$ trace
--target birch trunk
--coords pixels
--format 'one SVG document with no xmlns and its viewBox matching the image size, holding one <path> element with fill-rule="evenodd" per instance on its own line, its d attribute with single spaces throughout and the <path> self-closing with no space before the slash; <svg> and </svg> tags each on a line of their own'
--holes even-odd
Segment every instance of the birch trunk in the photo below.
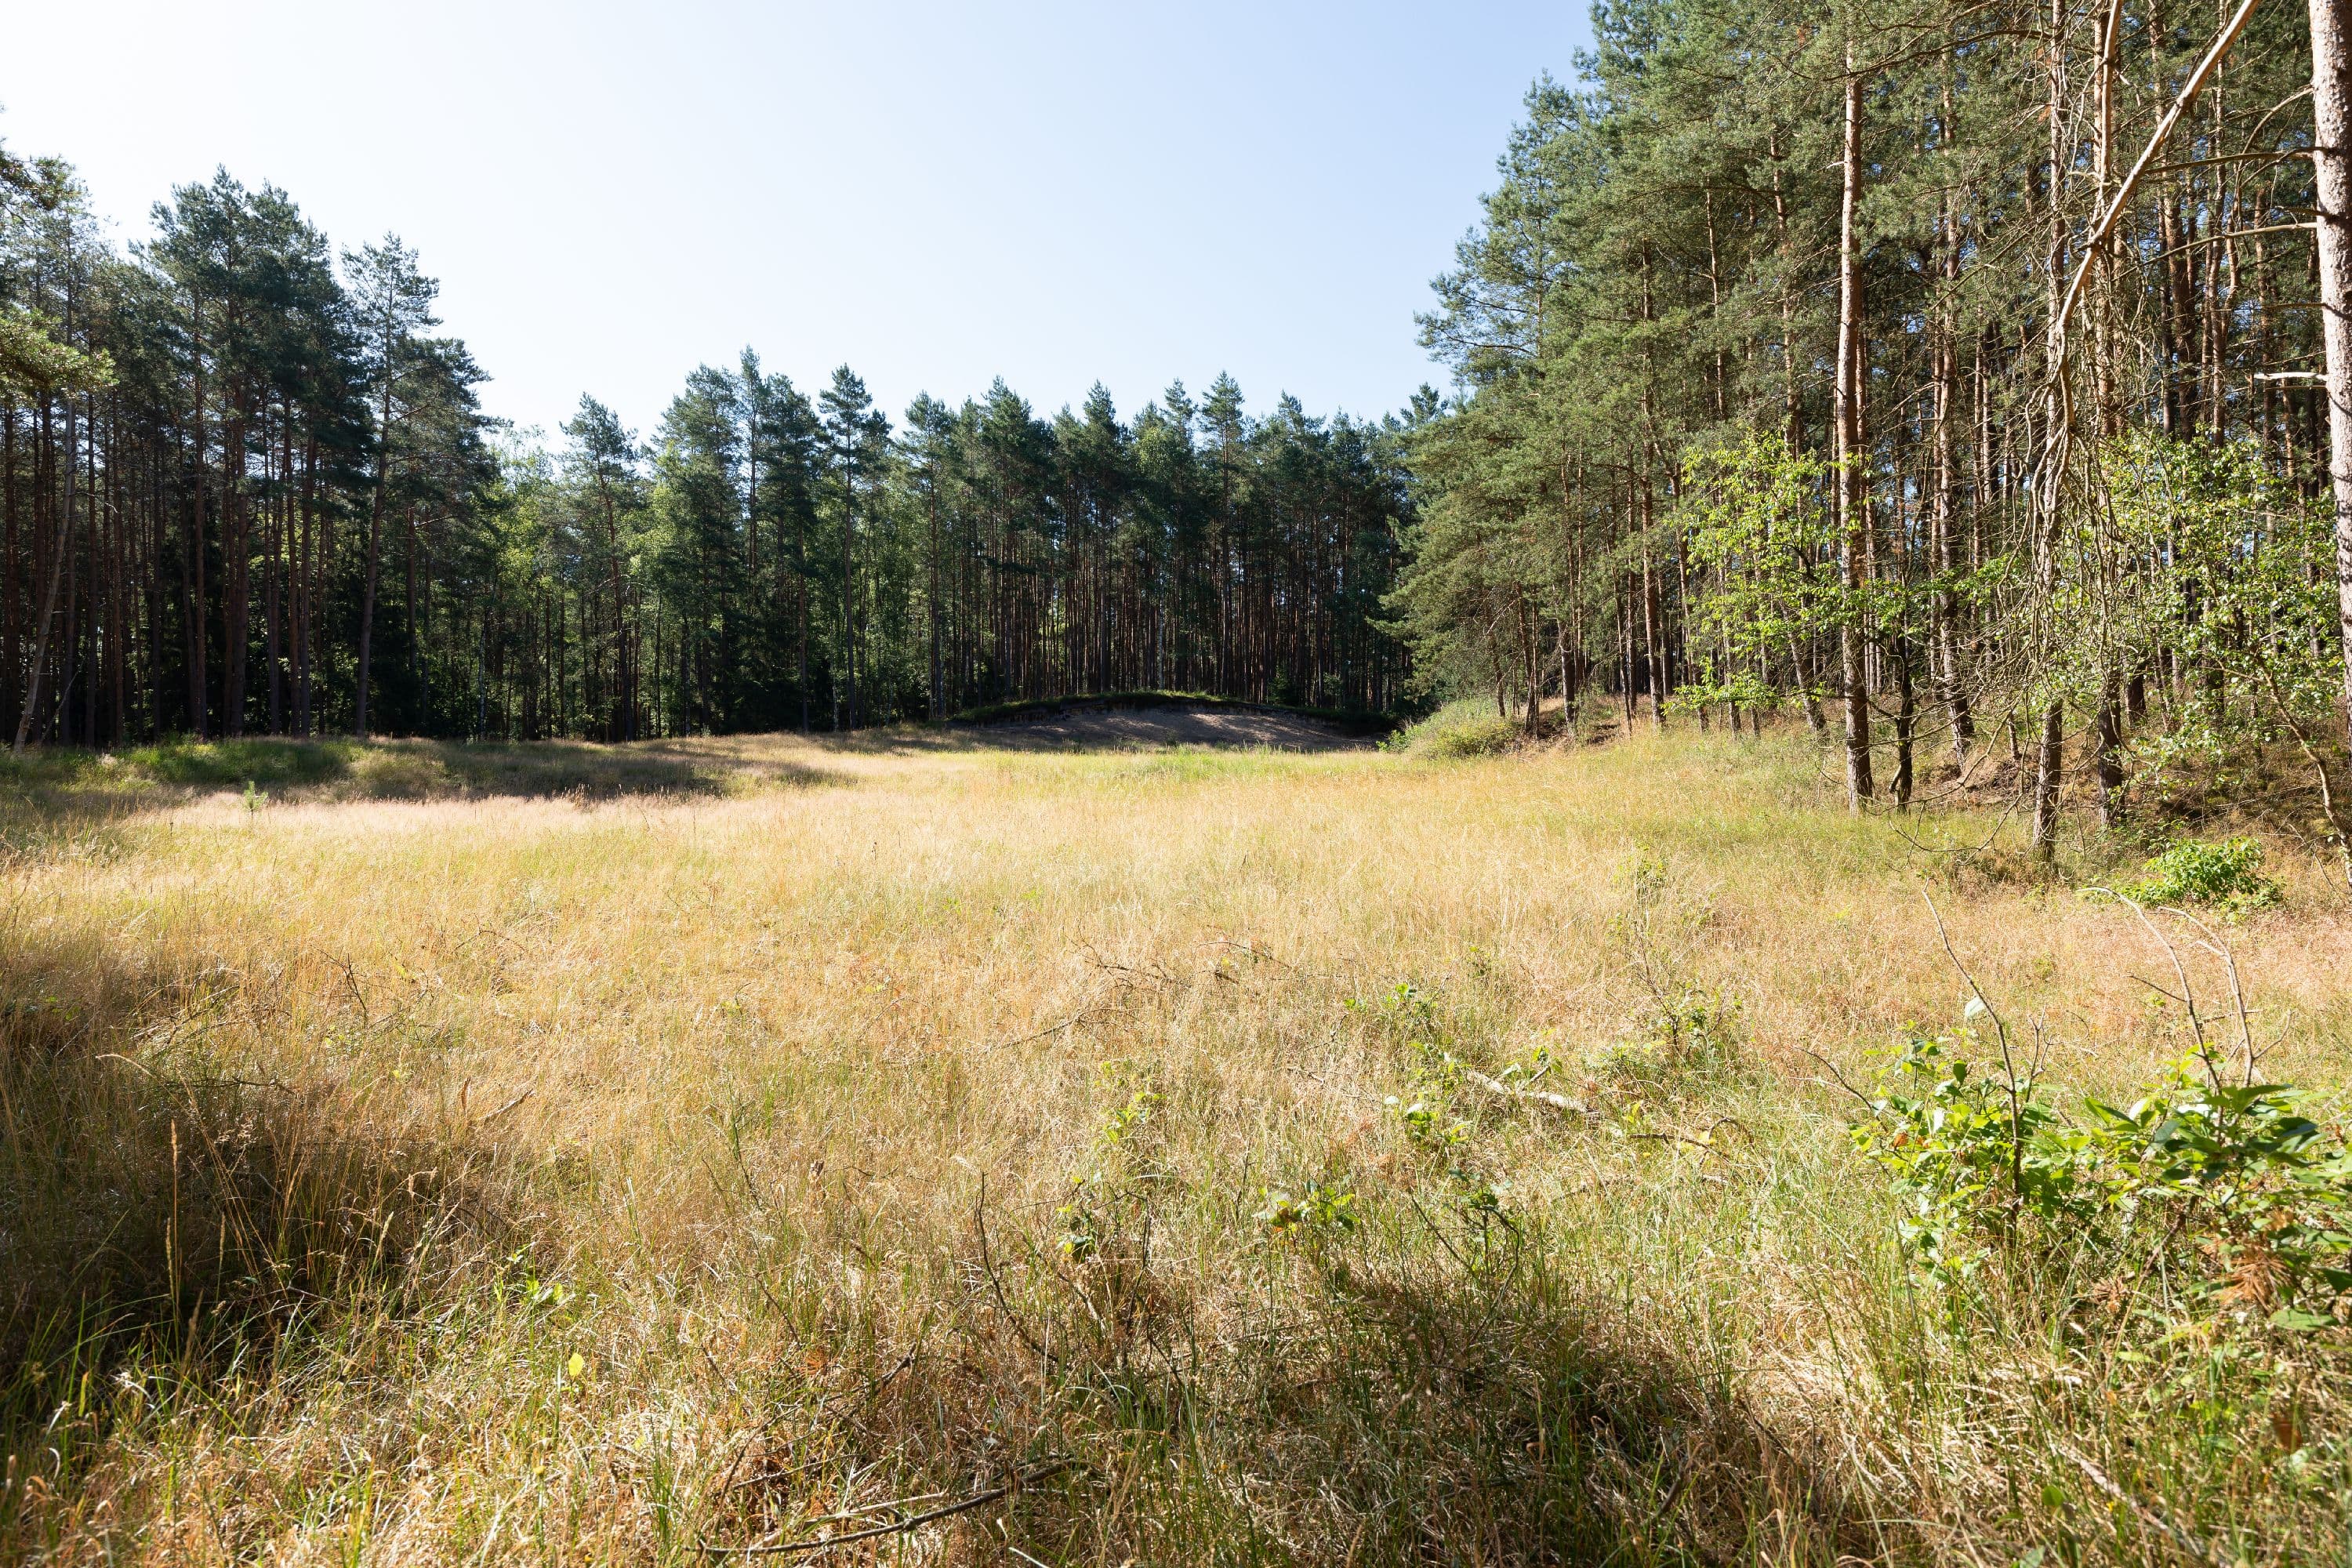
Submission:
<svg viewBox="0 0 2352 1568">
<path fill-rule="evenodd" d="M 2347 744 L 2352 744 L 2352 322 L 2346 314 L 2352 305 L 2352 0 L 2308 0 L 2314 91 L 2317 258 L 2324 329 L 2326 384 L 2328 405 L 2329 468 L 2335 511 L 2336 562 L 2345 672 Z"/>
</svg>

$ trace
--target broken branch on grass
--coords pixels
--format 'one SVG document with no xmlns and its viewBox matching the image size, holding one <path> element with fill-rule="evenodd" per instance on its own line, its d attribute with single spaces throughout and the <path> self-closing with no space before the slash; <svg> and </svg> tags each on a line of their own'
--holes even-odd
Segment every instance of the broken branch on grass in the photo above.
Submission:
<svg viewBox="0 0 2352 1568">
<path fill-rule="evenodd" d="M 1828 1071 L 1840 1088 L 1867 1109 L 1876 1110 L 1876 1102 L 1853 1086 L 1836 1065 L 1820 1053 L 1808 1047 L 1799 1047 L 1799 1050 Z"/>
<path fill-rule="evenodd" d="M 1985 994 L 1967 966 L 1959 958 L 1939 911 L 1931 900 L 1923 894 L 1923 901 L 1927 903 L 1947 955 L 1953 966 L 1969 986 L 1975 999 L 1993 1020 L 2006 1054 L 2008 1031 L 2004 1020 Z"/>
<path fill-rule="evenodd" d="M 974 1210 L 974 1219 L 981 1253 L 982 1266 L 997 1305 L 1024 1345 L 1044 1363 L 1055 1364 L 1055 1356 L 1031 1335 L 1024 1321 L 1011 1306 L 1003 1291 L 992 1260 L 984 1217 L 985 1197 L 985 1173 L 981 1177 Z"/>
<path fill-rule="evenodd" d="M 1633 1131 L 1625 1134 L 1632 1139 L 1684 1144 L 1729 1159 L 1729 1152 L 1715 1142 L 1713 1134 L 1719 1129 L 1727 1126 L 1738 1128 L 1753 1142 L 1754 1132 L 1737 1118 L 1719 1117 L 1703 1132 L 1695 1135 L 1680 1130 L 1663 1131 Z"/>
<path fill-rule="evenodd" d="M 253 1089 L 265 1089 L 290 1096 L 298 1092 L 293 1087 L 277 1080 L 251 1079 L 234 1077 L 207 1077 L 203 1081 L 205 1086 L 224 1086 Z M 120 1053 L 102 1053 L 94 1059 L 118 1061 L 132 1067 L 159 1082 L 167 1081 L 159 1071 L 130 1056 Z M 184 1075 L 177 1082 L 180 1087 L 193 1087 L 192 1081 Z"/>
<path fill-rule="evenodd" d="M 1210 945 L 1221 946 L 1244 954 L 1256 961 L 1271 962 L 1286 969 L 1296 971 L 1296 966 L 1272 953 L 1255 947 L 1246 942 L 1240 942 L 1228 938 L 1217 938 Z"/>
<path fill-rule="evenodd" d="M 1087 1020 L 1092 1013 L 1090 1009 L 1076 1014 L 1047 1027 L 1026 1036 L 983 1047 L 980 1054 L 986 1055 L 1000 1050 L 1008 1049 L 1046 1038 L 1069 1029 Z"/>
<path fill-rule="evenodd" d="M 1555 1092 L 1530 1088 L 1515 1087 L 1465 1067 L 1462 1071 L 1465 1079 L 1488 1093 L 1501 1098 L 1542 1103 L 1568 1114 L 1588 1117 L 1594 1113 L 1582 1102 Z"/>
<path fill-rule="evenodd" d="M 2157 1507 L 2124 1489 L 2084 1455 L 2061 1441 L 2054 1445 L 2056 1451 L 2077 1466 L 2095 1487 L 2113 1500 L 2126 1506 L 2145 1526 L 2184 1552 L 2220 1568 L 2226 1561 L 2214 1549 Z"/>
<path fill-rule="evenodd" d="M 1381 1097 L 1369 1091 L 1333 1083 L 1325 1078 L 1293 1064 L 1284 1064 L 1282 1070 L 1316 1083 L 1331 1093 L 1349 1096 L 1378 1105 L 1383 1102 Z"/>
<path fill-rule="evenodd" d="M 886 1524 L 832 1537 L 772 1543 L 732 1545 L 698 1542 L 701 1552 L 713 1556 L 770 1556 L 811 1553 L 843 1545 L 881 1538 L 907 1531 L 932 1522 L 975 1510 L 1012 1495 L 1076 1463 L 1076 1459 L 1066 1458 L 1049 1462 L 1025 1473 L 1017 1473 L 1013 1480 L 947 1505 Z M 879 1508 L 908 1506 L 918 1500 L 902 1500 L 897 1503 L 875 1505 Z"/>
<path fill-rule="evenodd" d="M 835 1456 L 824 1455 L 792 1466 L 764 1470 L 737 1480 L 733 1479 L 731 1468 L 719 1490 L 721 1496 L 755 1487 L 791 1479 L 831 1460 Z"/>
<path fill-rule="evenodd" d="M 514 1096 L 498 1109 L 475 1119 L 470 1125 L 478 1128 L 498 1121 L 518 1108 L 534 1095 L 535 1089 L 527 1088 Z"/>
</svg>

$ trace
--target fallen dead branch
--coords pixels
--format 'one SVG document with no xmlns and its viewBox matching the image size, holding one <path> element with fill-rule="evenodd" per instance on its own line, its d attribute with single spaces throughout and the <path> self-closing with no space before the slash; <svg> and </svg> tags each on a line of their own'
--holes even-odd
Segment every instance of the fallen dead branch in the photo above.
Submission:
<svg viewBox="0 0 2352 1568">
<path fill-rule="evenodd" d="M 976 1510 L 1012 1495 L 1076 1463 L 1074 1458 L 1055 1459 L 1024 1473 L 1017 1473 L 1013 1480 L 948 1504 L 887 1523 L 835 1536 L 772 1543 L 729 1544 L 698 1542 L 699 1551 L 713 1556 L 776 1556 L 811 1553 L 843 1545 L 878 1539 L 911 1531 L 923 1525 Z M 889 1508 L 910 1506 L 925 1498 L 914 1498 L 856 1510 L 859 1515 Z"/>
<path fill-rule="evenodd" d="M 1487 1093 L 1504 1099 L 1541 1103 L 1568 1114 L 1589 1117 L 1594 1112 L 1583 1102 L 1556 1092 L 1530 1088 L 1515 1087 L 1465 1067 L 1463 1071 L 1465 1079 Z"/>
</svg>

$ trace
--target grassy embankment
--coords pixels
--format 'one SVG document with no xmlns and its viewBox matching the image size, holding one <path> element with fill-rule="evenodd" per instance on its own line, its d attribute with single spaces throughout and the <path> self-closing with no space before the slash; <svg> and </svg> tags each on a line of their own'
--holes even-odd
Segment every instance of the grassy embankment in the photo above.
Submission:
<svg viewBox="0 0 2352 1568">
<path fill-rule="evenodd" d="M 713 1545 L 844 1534 L 984 1496 L 984 1505 L 824 1557 L 1056 1563 L 1970 1560 L 2339 1559 L 2352 1432 L 2335 1336 L 2199 1321 L 2142 1332 L 2134 1315 L 2163 1281 L 2053 1280 L 2000 1267 L 1947 1288 L 1904 1263 L 1887 1180 L 1852 1149 L 1846 1095 L 1908 1019 L 1955 1026 L 1967 998 L 1930 915 L 2069 1089 L 2126 1094 L 2184 1048 L 2170 959 L 2128 914 L 2010 874 L 1990 816 L 1851 822 L 1802 740 L 1647 739 L 1569 755 L 1439 760 L 1396 753 L 1013 755 L 911 734 L 846 746 L 760 739 L 637 748 L 270 747 L 41 761 L 10 775 L 0 886 L 1 1560 L 690 1563 Z M 2352 925 L 2319 868 L 2273 855 L 2286 901 L 2228 929 L 2272 1075 L 2334 1089 L 2352 1038 Z M 1482 1086 L 1546 1051 L 1552 1103 Z M 2189 950 L 2189 980 L 2216 995 L 2217 962 Z"/>
</svg>

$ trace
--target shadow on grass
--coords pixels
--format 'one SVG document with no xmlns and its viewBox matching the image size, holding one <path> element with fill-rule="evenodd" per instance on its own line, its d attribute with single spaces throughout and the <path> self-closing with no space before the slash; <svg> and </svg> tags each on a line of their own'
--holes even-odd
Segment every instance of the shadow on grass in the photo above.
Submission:
<svg viewBox="0 0 2352 1568">
<path fill-rule="evenodd" d="M 31 817 L 117 818 L 224 791 L 292 800 L 426 800 L 483 798 L 564 798 L 591 801 L 667 796 L 706 797 L 844 782 L 844 775 L 803 760 L 780 757 L 726 738 L 654 741 L 624 744 L 563 741 L 484 743 L 413 739 L 374 741 L 254 738 L 206 742 L 177 742 L 107 753 L 56 749 L 0 761 L 0 805 Z"/>
<path fill-rule="evenodd" d="M 1330 1271 L 1292 1352 L 1261 1355 L 1244 1366 L 1243 1409 L 1269 1424 L 1259 1449 L 1307 1510 L 1359 1541 L 1365 1560 L 1513 1563 L 1836 1562 L 1868 1551 L 1865 1537 L 1820 1469 L 1774 1438 L 1720 1371 L 1698 1365 L 1615 1300 L 1597 1301 L 1532 1260 L 1503 1280 L 1467 1278 L 1434 1260 L 1391 1271 Z"/>
<path fill-rule="evenodd" d="M 1186 1280 L 1152 1264 L 1149 1249 L 1074 1267 L 1007 1226 L 959 1261 L 969 1289 L 956 1351 L 926 1355 L 885 1342 L 856 1347 L 842 1367 L 858 1417 L 837 1439 L 848 1468 L 880 1467 L 903 1491 L 952 1488 L 972 1474 L 1077 1461 L 1021 1496 L 1019 1538 L 1042 1560 L 1244 1563 L 1833 1563 L 1883 1556 L 1887 1544 L 1818 1460 L 1774 1434 L 1726 1369 L 1701 1364 L 1630 1304 L 1553 1268 L 1534 1246 L 1490 1276 L 1446 1252 L 1374 1260 L 1344 1252 L 1267 1258 L 1246 1327 L 1227 1316 L 1213 1329 L 1188 1303 Z M 789 1495 L 733 1494 L 709 1525 L 719 1541 L 761 1540 L 789 1514 Z M 1024 1435 L 1031 1452 L 1000 1447 L 1006 1433 Z M 1289 1289 L 1271 1284 L 1296 1267 Z"/>
<path fill-rule="evenodd" d="M 37 1546 L 76 1510 L 90 1457 L 118 1422 L 176 1401 L 204 1404 L 228 1380 L 264 1381 L 281 1350 L 351 1314 L 409 1315 L 443 1293 L 456 1274 L 505 1256 L 516 1244 L 494 1194 L 495 1151 L 468 1138 L 376 1126 L 335 1092 L 244 1080 L 153 1042 L 211 1005 L 206 980 L 151 972 L 99 936 L 44 938 L 19 922 L 0 931 L 0 1452 L 11 1476 L 42 1479 L 0 1490 L 0 1560 Z"/>
<path fill-rule="evenodd" d="M 791 788 L 845 783 L 845 775 L 804 761 L 759 754 L 739 738 L 718 737 L 613 744 L 565 741 L 483 744 L 425 741 L 381 742 L 356 778 L 352 794 L 380 799 L 540 797 L 598 800 L 669 795 L 713 797 L 773 788 Z"/>
<path fill-rule="evenodd" d="M 203 742 L 172 742 L 106 753 L 54 747 L 0 761 L 0 854 L 49 842 L 68 825 L 96 826 L 229 792 L 259 802 L 535 798 L 598 802 L 628 799 L 708 798 L 849 783 L 851 773 L 824 765 L 824 757 L 908 757 L 1000 752 L 1114 752 L 1192 748 L 1306 752 L 1363 747 L 1367 731 L 1318 714 L 1241 704 L 1133 703 L 1079 699 L 1061 705 L 1028 705 L 1010 718 L 986 722 L 881 726 L 838 734 L 709 736 L 611 743 L 579 741 L 478 743 L 455 741 L 247 738 Z"/>
</svg>

